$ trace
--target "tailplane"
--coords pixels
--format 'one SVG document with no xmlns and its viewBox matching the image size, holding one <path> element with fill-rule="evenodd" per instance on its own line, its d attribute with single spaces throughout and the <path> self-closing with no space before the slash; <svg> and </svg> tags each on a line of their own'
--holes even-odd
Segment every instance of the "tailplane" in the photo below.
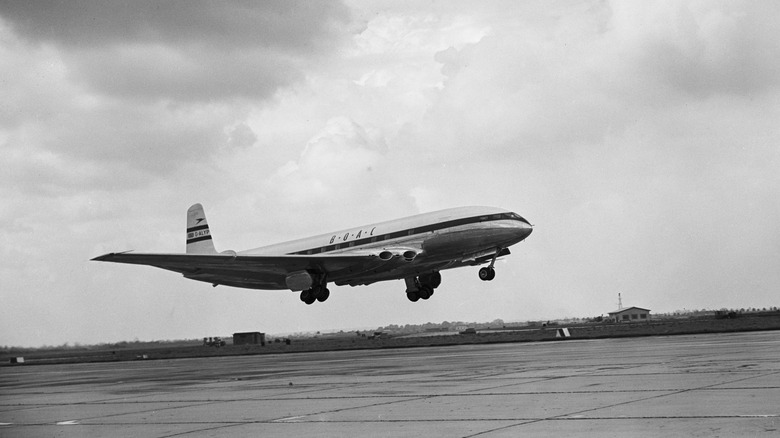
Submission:
<svg viewBox="0 0 780 438">
<path fill-rule="evenodd" d="M 202 204 L 193 204 L 188 210 L 187 215 L 186 244 L 186 254 L 217 254 L 212 239 Z"/>
</svg>

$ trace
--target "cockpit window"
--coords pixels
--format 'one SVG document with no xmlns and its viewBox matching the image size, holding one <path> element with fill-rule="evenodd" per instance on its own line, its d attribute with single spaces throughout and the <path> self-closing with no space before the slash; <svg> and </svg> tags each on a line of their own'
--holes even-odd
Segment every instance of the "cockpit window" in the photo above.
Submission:
<svg viewBox="0 0 780 438">
<path fill-rule="evenodd" d="M 512 217 L 517 220 L 519 220 L 525 223 L 530 225 L 530 221 L 529 223 L 526 219 L 519 215 L 515 213 L 511 213 Z"/>
</svg>

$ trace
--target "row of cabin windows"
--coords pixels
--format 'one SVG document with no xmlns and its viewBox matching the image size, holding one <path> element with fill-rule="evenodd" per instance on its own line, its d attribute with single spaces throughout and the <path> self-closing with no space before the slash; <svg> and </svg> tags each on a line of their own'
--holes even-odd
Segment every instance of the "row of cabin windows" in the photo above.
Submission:
<svg viewBox="0 0 780 438">
<path fill-rule="evenodd" d="M 378 241 L 389 240 L 405 236 L 411 236 L 417 233 L 431 232 L 439 228 L 436 224 L 416 229 L 411 229 L 372 237 L 369 243 L 374 243 Z M 365 239 L 361 239 L 356 241 L 340 244 L 336 244 L 318 248 L 311 249 L 297 254 L 305 254 L 309 255 L 336 250 L 343 248 L 353 247 L 358 242 L 362 243 L 367 243 Z M 479 217 L 479 221 L 485 221 L 489 219 L 497 220 L 504 219 L 512 219 L 526 221 L 520 216 L 514 213 L 502 213 L 488 216 Z"/>
</svg>

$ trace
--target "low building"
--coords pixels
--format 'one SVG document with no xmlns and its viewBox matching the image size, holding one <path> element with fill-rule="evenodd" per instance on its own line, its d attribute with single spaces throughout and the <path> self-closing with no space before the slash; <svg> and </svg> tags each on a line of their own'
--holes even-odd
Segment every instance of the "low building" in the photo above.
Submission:
<svg viewBox="0 0 780 438">
<path fill-rule="evenodd" d="M 610 312 L 609 313 L 609 317 L 614 319 L 617 323 L 628 322 L 642 322 L 650 320 L 650 311 L 651 310 L 637 307 L 629 307 Z"/>
<path fill-rule="evenodd" d="M 255 332 L 245 332 L 241 333 L 233 333 L 233 345 L 240 345 L 259 344 L 264 347 L 265 343 L 265 333 Z"/>
</svg>

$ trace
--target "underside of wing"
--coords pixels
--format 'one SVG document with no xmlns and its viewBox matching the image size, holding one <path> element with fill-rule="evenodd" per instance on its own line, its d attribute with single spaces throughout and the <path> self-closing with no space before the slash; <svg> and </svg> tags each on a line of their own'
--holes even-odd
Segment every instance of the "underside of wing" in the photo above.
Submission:
<svg viewBox="0 0 780 438">
<path fill-rule="evenodd" d="M 287 289 L 287 276 L 294 272 L 309 271 L 336 277 L 347 276 L 369 271 L 379 265 L 394 264 L 390 261 L 384 260 L 373 254 L 296 255 L 261 256 L 237 255 L 233 253 L 223 254 L 164 254 L 123 252 L 106 254 L 92 259 L 100 261 L 151 266 L 180 273 L 188 278 L 213 284 L 256 289 Z"/>
</svg>

